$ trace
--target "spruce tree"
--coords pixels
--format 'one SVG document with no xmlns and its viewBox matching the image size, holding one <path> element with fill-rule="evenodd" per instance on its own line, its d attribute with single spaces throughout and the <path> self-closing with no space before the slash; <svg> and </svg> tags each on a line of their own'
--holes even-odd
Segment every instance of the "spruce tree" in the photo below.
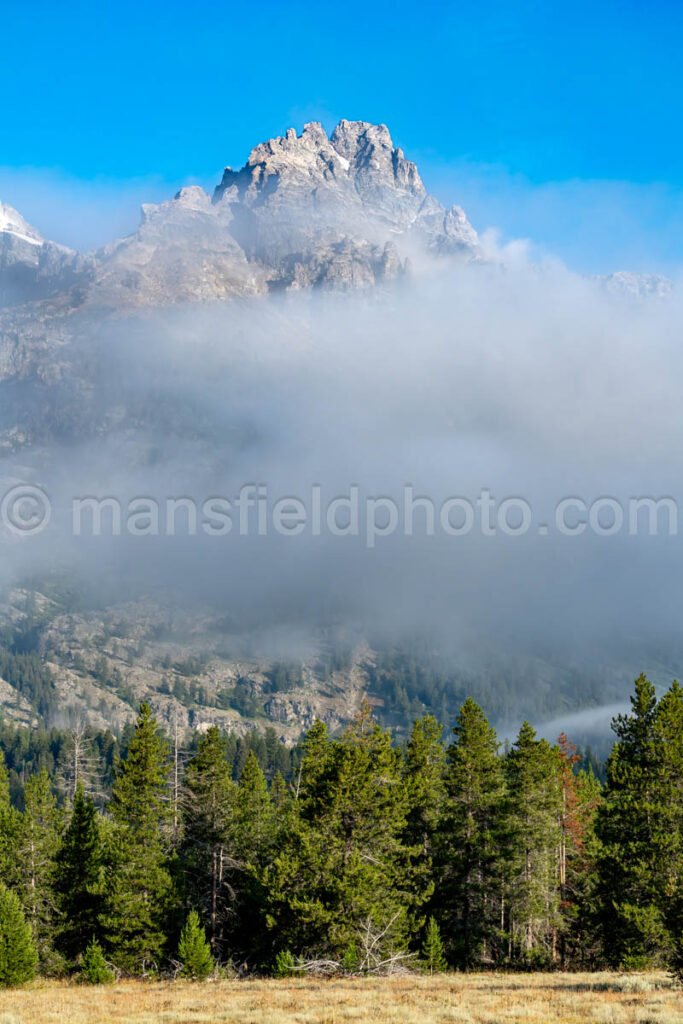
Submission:
<svg viewBox="0 0 683 1024">
<path fill-rule="evenodd" d="M 26 983 L 34 977 L 38 962 L 38 956 L 33 940 L 31 927 L 25 919 L 18 896 L 0 882 L 0 987 L 15 987 Z"/>
<path fill-rule="evenodd" d="M 101 937 L 101 917 L 103 910 L 103 847 L 99 816 L 92 799 L 85 795 L 84 785 L 80 780 L 77 785 L 70 817 L 57 857 L 56 890 L 61 917 L 58 944 L 65 956 L 73 962 L 83 951 L 90 941 Z"/>
<path fill-rule="evenodd" d="M 191 911 L 188 917 L 180 937 L 178 948 L 178 958 L 181 964 L 180 976 L 196 981 L 202 981 L 211 975 L 215 969 L 215 962 L 211 953 L 211 949 L 204 930 L 201 926 L 199 916 L 196 911 Z"/>
<path fill-rule="evenodd" d="M 500 919 L 503 912 L 501 851 L 504 790 L 503 770 L 496 735 L 479 706 L 469 697 L 460 709 L 453 732 L 455 741 L 449 748 L 445 780 L 446 796 L 438 834 L 436 865 L 437 889 L 435 903 L 452 962 L 460 967 L 467 968 L 500 960 Z"/>
<path fill-rule="evenodd" d="M 142 703 L 126 756 L 117 769 L 113 789 L 111 808 L 114 825 L 105 843 L 106 873 L 105 904 L 102 921 L 106 947 L 115 963 L 125 973 L 134 974 L 159 967 L 164 951 L 172 891 L 167 855 L 171 837 L 168 795 L 169 761 L 167 744 L 160 735 L 156 721 L 148 704 Z"/>
</svg>

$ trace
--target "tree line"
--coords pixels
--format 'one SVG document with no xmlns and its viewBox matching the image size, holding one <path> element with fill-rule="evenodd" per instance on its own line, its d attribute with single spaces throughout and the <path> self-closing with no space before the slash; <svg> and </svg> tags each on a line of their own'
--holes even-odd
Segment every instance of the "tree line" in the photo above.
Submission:
<svg viewBox="0 0 683 1024">
<path fill-rule="evenodd" d="M 161 972 L 201 978 L 217 970 L 283 974 L 305 971 L 351 974 L 421 967 L 428 970 L 489 968 L 566 969 L 669 967 L 679 971 L 683 957 L 683 689 L 675 682 L 659 700 L 652 684 L 643 675 L 637 680 L 630 713 L 614 719 L 615 740 L 602 785 L 565 736 L 552 745 L 524 722 L 514 743 L 502 745 L 482 709 L 469 697 L 460 708 L 450 737 L 432 715 L 416 720 L 406 744 L 397 746 L 366 705 L 340 736 L 332 737 L 322 723 L 313 724 L 286 774 L 249 749 L 235 772 L 235 740 L 214 727 L 200 735 L 183 763 L 145 703 L 113 764 L 110 798 L 88 792 L 87 774 L 75 779 L 68 799 L 60 799 L 45 767 L 25 780 L 20 801 L 11 795 L 7 767 L 0 763 L 0 984 L 19 984 L 37 972 L 49 976 L 74 973 L 91 982 Z"/>
</svg>

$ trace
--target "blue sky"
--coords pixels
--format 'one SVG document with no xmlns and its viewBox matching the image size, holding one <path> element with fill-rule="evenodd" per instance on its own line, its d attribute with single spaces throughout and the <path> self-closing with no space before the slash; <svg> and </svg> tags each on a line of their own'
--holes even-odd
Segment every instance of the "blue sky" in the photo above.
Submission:
<svg viewBox="0 0 683 1024">
<path fill-rule="evenodd" d="M 84 211 L 99 189 L 102 205 L 124 220 L 144 194 L 156 199 L 186 179 L 213 183 L 224 163 L 241 164 L 254 143 L 315 118 L 331 127 L 341 116 L 387 122 L 395 139 L 420 165 L 427 183 L 443 198 L 464 203 L 479 228 L 497 224 L 505 235 L 530 235 L 540 246 L 586 266 L 623 257 L 659 268 L 680 264 L 683 220 L 683 143 L 681 139 L 683 7 L 675 2 L 498 2 L 334 4 L 281 3 L 189 5 L 176 2 L 4 2 L 0 19 L 0 197 L 56 223 L 59 205 L 79 218 L 76 194 L 83 184 Z M 105 231 L 104 214 L 93 222 L 93 231 Z M 28 186 L 35 180 L 45 186 L 34 194 Z"/>
</svg>

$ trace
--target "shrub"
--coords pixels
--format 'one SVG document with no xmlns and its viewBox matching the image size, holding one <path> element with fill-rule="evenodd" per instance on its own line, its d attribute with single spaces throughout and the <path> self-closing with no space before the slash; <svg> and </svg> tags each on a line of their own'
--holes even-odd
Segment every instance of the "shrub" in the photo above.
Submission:
<svg viewBox="0 0 683 1024">
<path fill-rule="evenodd" d="M 115 979 L 114 973 L 108 965 L 101 947 L 97 941 L 93 940 L 88 946 L 83 956 L 79 980 L 84 984 L 99 985 L 105 985 L 113 983 Z"/>
<path fill-rule="evenodd" d="M 355 943 L 351 943 L 345 950 L 341 961 L 341 965 L 343 970 L 348 973 L 354 973 L 359 970 L 360 961 L 360 957 L 357 945 Z"/>
<path fill-rule="evenodd" d="M 277 978 L 282 978 L 291 977 L 295 972 L 296 962 L 294 957 L 290 951 L 286 950 L 277 953 L 273 975 Z"/>
</svg>

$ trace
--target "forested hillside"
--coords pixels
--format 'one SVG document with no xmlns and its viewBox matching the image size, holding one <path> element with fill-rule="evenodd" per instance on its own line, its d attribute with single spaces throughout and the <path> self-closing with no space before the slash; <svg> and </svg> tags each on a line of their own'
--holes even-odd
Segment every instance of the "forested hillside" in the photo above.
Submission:
<svg viewBox="0 0 683 1024">
<path fill-rule="evenodd" d="M 431 715 L 416 721 L 407 744 L 398 747 L 365 705 L 353 723 L 335 739 L 321 722 L 311 727 L 300 749 L 290 752 L 271 734 L 245 743 L 210 727 L 185 752 L 163 733 L 146 703 L 119 745 L 112 737 L 80 732 L 67 742 L 47 733 L 22 742 L 22 731 L 4 726 L 0 738 L 4 753 L 0 781 L 0 982 L 17 985 L 38 972 L 50 976 L 78 973 L 87 981 L 164 971 L 202 978 L 220 967 L 244 973 L 359 973 L 408 969 L 508 967 L 580 969 L 679 965 L 683 946 L 683 690 L 676 682 L 658 702 L 652 684 L 642 675 L 636 682 L 631 713 L 615 720 L 616 740 L 602 786 L 564 735 L 553 747 L 524 723 L 515 742 L 502 751 L 495 732 L 474 700 L 464 701 L 450 737 Z"/>
</svg>

